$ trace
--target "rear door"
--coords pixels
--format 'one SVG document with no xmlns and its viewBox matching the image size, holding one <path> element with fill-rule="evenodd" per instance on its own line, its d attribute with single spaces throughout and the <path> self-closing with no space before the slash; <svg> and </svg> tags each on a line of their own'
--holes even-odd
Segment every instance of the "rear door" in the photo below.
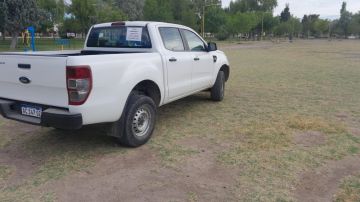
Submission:
<svg viewBox="0 0 360 202">
<path fill-rule="evenodd" d="M 189 93 L 192 91 L 192 81 L 191 83 L 192 65 L 193 59 L 192 55 L 185 51 L 185 46 L 179 29 L 171 27 L 160 27 L 159 29 L 162 40 L 165 48 L 164 55 L 166 63 L 168 78 L 168 99 L 173 100 Z"/>
<path fill-rule="evenodd" d="M 64 107 L 68 106 L 68 96 L 66 86 L 66 66 L 67 58 L 65 57 L 42 56 L 24 55 L 21 54 L 17 55 L 8 54 L 8 55 L 0 55 L 0 98 L 4 98 L 8 99 L 40 104 L 60 107 Z"/>
<path fill-rule="evenodd" d="M 185 39 L 188 50 L 191 54 L 193 58 L 192 79 L 192 87 L 193 91 L 200 90 L 207 88 L 211 85 L 212 76 L 215 68 L 213 56 L 207 50 L 207 48 L 204 42 L 198 35 L 193 32 L 188 30 L 182 29 L 182 32 Z"/>
</svg>

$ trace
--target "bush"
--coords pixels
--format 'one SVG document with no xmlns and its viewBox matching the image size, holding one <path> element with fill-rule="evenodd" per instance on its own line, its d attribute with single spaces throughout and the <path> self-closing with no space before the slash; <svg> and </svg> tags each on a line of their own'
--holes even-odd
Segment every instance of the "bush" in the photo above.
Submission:
<svg viewBox="0 0 360 202">
<path fill-rule="evenodd" d="M 223 41 L 229 38 L 230 37 L 230 33 L 224 29 L 221 28 L 220 30 L 215 36 L 218 40 Z"/>
</svg>

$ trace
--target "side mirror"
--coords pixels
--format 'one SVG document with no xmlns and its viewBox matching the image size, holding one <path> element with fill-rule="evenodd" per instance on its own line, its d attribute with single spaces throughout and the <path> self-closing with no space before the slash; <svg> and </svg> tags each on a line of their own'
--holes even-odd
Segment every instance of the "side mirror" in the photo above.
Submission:
<svg viewBox="0 0 360 202">
<path fill-rule="evenodd" d="M 208 52 L 217 51 L 218 49 L 217 48 L 217 44 L 213 42 L 209 42 L 208 45 Z"/>
</svg>

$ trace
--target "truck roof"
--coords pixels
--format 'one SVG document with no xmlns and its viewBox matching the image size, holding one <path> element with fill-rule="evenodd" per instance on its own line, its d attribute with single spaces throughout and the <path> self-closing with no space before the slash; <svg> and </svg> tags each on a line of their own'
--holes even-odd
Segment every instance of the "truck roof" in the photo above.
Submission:
<svg viewBox="0 0 360 202">
<path fill-rule="evenodd" d="M 92 27 L 98 28 L 101 27 L 108 27 L 113 25 L 111 24 L 118 23 L 123 23 L 127 26 L 143 26 L 150 25 L 155 26 L 159 25 L 164 26 L 173 26 L 186 28 L 185 26 L 177 24 L 169 23 L 160 22 L 148 21 L 122 21 L 118 22 L 112 22 L 97 24 Z"/>
</svg>

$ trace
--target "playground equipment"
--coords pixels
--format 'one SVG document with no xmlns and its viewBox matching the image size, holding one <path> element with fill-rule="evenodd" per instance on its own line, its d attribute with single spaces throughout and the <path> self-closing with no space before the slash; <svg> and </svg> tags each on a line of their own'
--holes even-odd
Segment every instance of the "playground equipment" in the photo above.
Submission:
<svg viewBox="0 0 360 202">
<path fill-rule="evenodd" d="M 70 40 L 68 39 L 57 39 L 55 42 L 56 44 L 60 46 L 60 50 L 63 51 L 64 50 L 64 46 L 70 46 Z"/>
<path fill-rule="evenodd" d="M 29 48 L 34 52 L 36 51 L 35 42 L 35 28 L 32 26 L 28 27 L 22 34 L 23 43 L 24 47 L 24 51 L 26 52 L 30 49 Z M 30 34 L 31 40 L 29 37 Z M 29 43 L 30 40 L 30 44 Z M 30 45 L 30 47 L 28 46 Z"/>
</svg>

